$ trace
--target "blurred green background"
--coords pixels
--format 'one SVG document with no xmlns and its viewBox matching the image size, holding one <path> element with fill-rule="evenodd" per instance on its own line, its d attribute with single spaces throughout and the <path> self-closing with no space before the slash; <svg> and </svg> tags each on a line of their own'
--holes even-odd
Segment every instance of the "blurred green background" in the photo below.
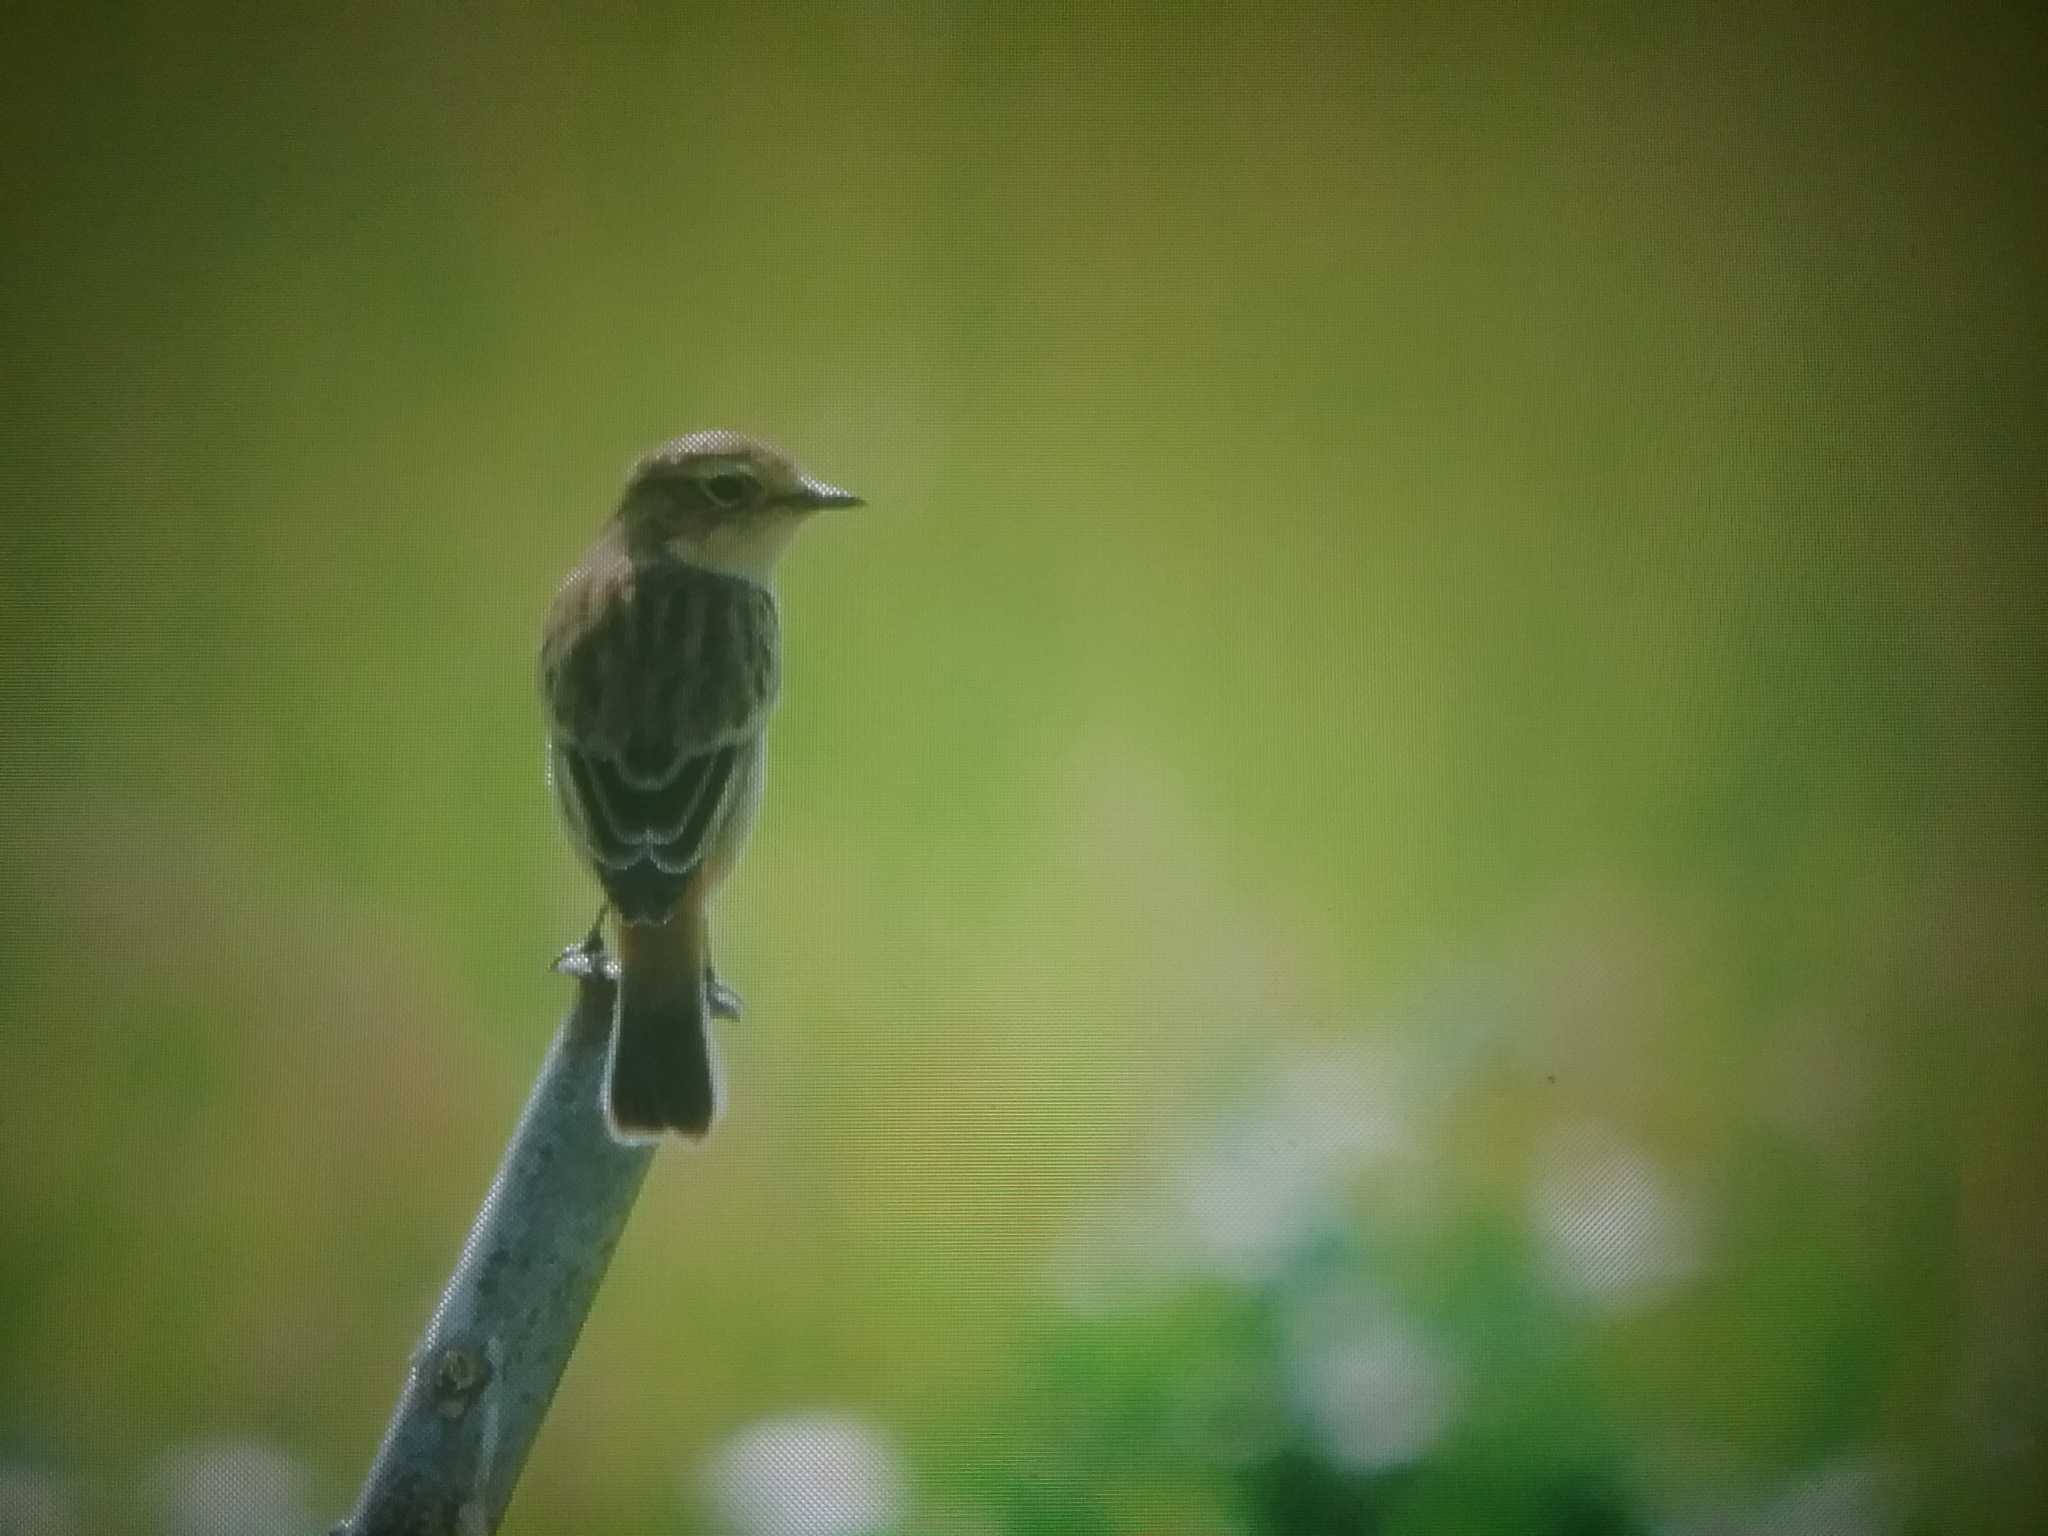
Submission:
<svg viewBox="0 0 2048 1536">
<path fill-rule="evenodd" d="M 2044 1216 L 2043 511 L 2039 82 L 2019 19 L 1633 7 L 927 9 L 670 6 L 13 10 L 0 60 L 4 465 L 0 645 L 0 1527 L 42 1531 L 153 1528 L 192 1445 L 275 1447 L 308 1519 L 343 1515 L 566 994 L 544 962 L 588 920 L 591 893 L 549 819 L 531 667 L 540 613 L 641 448 L 702 425 L 758 430 L 871 502 L 806 534 L 783 568 L 787 664 L 761 831 L 721 910 L 723 963 L 752 1009 L 725 1037 L 731 1113 L 706 1151 L 660 1158 L 520 1490 L 508 1532 L 675 1530 L 717 1446 L 762 1417 L 835 1404 L 898 1446 L 915 1528 L 1150 1531 L 1369 1528 L 1304 1492 L 1333 1465 L 1407 1468 L 1388 1530 L 1538 1529 L 1525 1509 L 1474 1504 L 1535 1441 L 1598 1443 L 1617 1509 L 1659 1529 L 1797 1529 L 1785 1489 L 1847 1486 L 1856 1531 L 2024 1529 L 2043 1486 L 2048 1224 Z M 1298 1381 L 1258 1515 L 1193 1458 L 1065 1460 L 1056 1426 L 1264 1326 L 1232 1309 L 1275 1280 L 1228 1230 L 1321 1153 L 1242 1107 L 1325 1051 L 1399 1063 L 1393 1107 L 1333 1110 L 1347 1248 L 1453 1365 L 1391 1453 L 1334 1450 Z M 1208 1188 L 1198 1147 L 1244 1123 L 1270 1182 Z M 1156 1184 L 1188 1259 L 1130 1213 Z M 1071 1482 L 1051 1505 L 1018 1493 L 1018 1461 Z M 1091 1230 L 1098 1292 L 1076 1301 L 1070 1257 Z M 1421 1380 L 1407 1348 L 1361 1394 Z"/>
</svg>

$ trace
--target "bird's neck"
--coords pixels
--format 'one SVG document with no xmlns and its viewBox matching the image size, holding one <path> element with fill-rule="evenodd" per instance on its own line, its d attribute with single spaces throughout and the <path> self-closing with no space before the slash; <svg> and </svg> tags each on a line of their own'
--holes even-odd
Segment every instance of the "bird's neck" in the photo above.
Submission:
<svg viewBox="0 0 2048 1536">
<path fill-rule="evenodd" d="M 701 539 L 672 541 L 670 547 L 674 557 L 704 568 L 744 579 L 764 587 L 771 584 L 775 565 L 794 531 L 794 524 L 773 525 L 729 537 L 723 528 Z"/>
<path fill-rule="evenodd" d="M 760 586 L 770 586 L 777 561 L 796 530 L 795 521 L 776 520 L 750 526 L 726 524 L 708 530 L 666 531 L 651 539 L 629 537 L 625 540 L 637 559 L 671 560 L 745 580 Z"/>
</svg>

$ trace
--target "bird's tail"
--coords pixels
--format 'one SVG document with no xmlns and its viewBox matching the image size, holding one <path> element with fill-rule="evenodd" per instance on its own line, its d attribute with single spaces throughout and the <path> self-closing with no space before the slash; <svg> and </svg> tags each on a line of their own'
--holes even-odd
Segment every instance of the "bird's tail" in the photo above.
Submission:
<svg viewBox="0 0 2048 1536">
<path fill-rule="evenodd" d="M 605 1087 L 605 1108 L 612 1134 L 623 1142 L 652 1140 L 669 1130 L 696 1141 L 708 1133 L 720 1107 L 717 1075 L 711 1049 L 705 991 L 705 925 L 701 911 L 687 901 L 666 923 L 619 923 L 620 977 L 616 1020 Z"/>
</svg>

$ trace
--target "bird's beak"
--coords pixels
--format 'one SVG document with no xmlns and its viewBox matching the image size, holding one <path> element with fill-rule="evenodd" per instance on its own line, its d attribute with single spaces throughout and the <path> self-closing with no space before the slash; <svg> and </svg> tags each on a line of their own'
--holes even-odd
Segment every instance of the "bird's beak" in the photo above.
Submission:
<svg viewBox="0 0 2048 1536">
<path fill-rule="evenodd" d="M 855 493 L 807 476 L 801 480 L 799 489 L 793 498 L 797 505 L 807 509 L 819 509 L 841 507 L 856 507 L 864 504 L 864 499 Z"/>
</svg>

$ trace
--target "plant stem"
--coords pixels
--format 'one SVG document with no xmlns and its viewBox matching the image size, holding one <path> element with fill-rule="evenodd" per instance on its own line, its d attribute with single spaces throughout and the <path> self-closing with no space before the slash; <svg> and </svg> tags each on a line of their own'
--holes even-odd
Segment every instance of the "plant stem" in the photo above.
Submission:
<svg viewBox="0 0 2048 1536">
<path fill-rule="evenodd" d="M 399 1401 L 351 1518 L 334 1528 L 333 1536 L 488 1536 L 497 1529 L 651 1162 L 652 1145 L 621 1145 L 608 1134 L 600 1103 L 616 988 L 599 941 L 566 951 L 556 968 L 577 978 L 577 996 L 550 1049 L 457 1266 L 414 1353 Z"/>
</svg>

